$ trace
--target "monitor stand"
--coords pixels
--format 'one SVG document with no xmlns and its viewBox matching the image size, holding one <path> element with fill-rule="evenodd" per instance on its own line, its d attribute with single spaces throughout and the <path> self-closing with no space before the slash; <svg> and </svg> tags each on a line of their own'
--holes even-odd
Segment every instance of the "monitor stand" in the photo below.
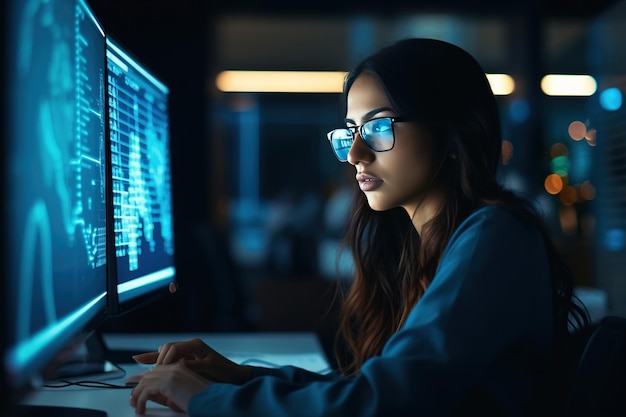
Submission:
<svg viewBox="0 0 626 417">
<path fill-rule="evenodd" d="M 53 366 L 44 372 L 43 385 L 54 385 L 66 382 L 75 383 L 83 381 L 98 382 L 125 377 L 125 371 L 108 359 L 106 347 L 103 343 L 103 339 L 92 331 L 86 338 L 82 338 L 83 342 L 79 344 L 77 348 L 68 348 L 68 358 L 59 361 Z M 12 416 L 19 417 L 108 417 L 107 412 L 100 410 L 67 406 L 23 404 L 15 404 Z"/>
<path fill-rule="evenodd" d="M 91 381 L 103 381 L 118 378 L 122 378 L 125 374 L 123 370 L 114 362 L 108 356 L 108 351 L 102 338 L 96 332 L 92 332 L 84 340 L 80 346 L 70 357 L 54 365 L 45 375 L 44 379 L 47 384 L 54 384 L 60 381 L 66 381 L 75 382 L 88 379 Z"/>
<path fill-rule="evenodd" d="M 93 351 L 100 350 L 102 357 L 111 362 L 117 364 L 124 364 L 135 363 L 132 356 L 142 353 L 145 353 L 145 350 L 139 349 L 131 350 L 133 349 L 112 349 L 108 347 L 101 331 L 97 331 L 89 338 L 88 342 L 90 345 L 89 349 Z"/>
</svg>

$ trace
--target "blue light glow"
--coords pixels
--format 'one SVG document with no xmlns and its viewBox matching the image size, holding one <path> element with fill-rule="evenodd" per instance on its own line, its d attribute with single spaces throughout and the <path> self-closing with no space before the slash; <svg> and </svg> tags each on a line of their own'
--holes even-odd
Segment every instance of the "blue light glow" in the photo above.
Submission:
<svg viewBox="0 0 626 417">
<path fill-rule="evenodd" d="M 509 114 L 512 120 L 518 123 L 521 123 L 527 120 L 530 114 L 530 107 L 528 101 L 523 99 L 519 99 L 512 102 L 509 108 Z"/>
<path fill-rule="evenodd" d="M 77 310 L 58 321 L 51 324 L 47 327 L 38 332 L 33 334 L 29 339 L 25 339 L 8 352 L 8 364 L 11 369 L 18 372 L 43 353 L 42 351 L 48 350 L 52 344 L 60 344 L 64 342 L 63 335 L 66 334 L 67 330 L 74 327 L 78 324 L 83 325 L 95 315 L 100 307 L 106 300 L 106 293 L 101 293 L 95 298 Z"/>
<path fill-rule="evenodd" d="M 599 98 L 600 104 L 605 110 L 610 111 L 615 111 L 621 108 L 622 104 L 622 95 L 621 91 L 617 88 L 609 88 L 603 91 L 602 91 Z"/>
<path fill-rule="evenodd" d="M 123 283 L 118 284 L 117 288 L 118 290 L 119 302 L 125 302 L 136 296 L 145 294 L 157 288 L 162 287 L 161 283 L 166 282 L 170 282 L 175 276 L 176 272 L 175 267 L 171 266 L 163 269 Z"/>
<path fill-rule="evenodd" d="M 623 250 L 626 242 L 626 234 L 624 230 L 619 228 L 613 228 L 606 231 L 604 238 L 604 244 L 606 248 L 610 251 L 617 252 Z"/>
</svg>

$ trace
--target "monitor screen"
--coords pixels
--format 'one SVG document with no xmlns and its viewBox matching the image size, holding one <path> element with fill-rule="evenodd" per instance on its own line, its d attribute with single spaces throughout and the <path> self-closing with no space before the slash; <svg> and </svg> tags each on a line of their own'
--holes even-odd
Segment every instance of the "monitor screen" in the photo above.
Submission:
<svg viewBox="0 0 626 417">
<path fill-rule="evenodd" d="M 115 313 L 120 314 L 137 305 L 145 296 L 159 294 L 157 290 L 163 290 L 175 281 L 172 187 L 171 182 L 169 136 L 169 88 L 118 43 L 107 36 L 107 95 L 108 131 L 110 142 L 110 162 L 112 177 L 112 196 L 115 262 L 114 280 L 118 282 L 111 292 L 117 295 Z"/>
<path fill-rule="evenodd" d="M 2 224 L 5 252 L 4 269 L 7 316 L 5 335 L 8 345 L 3 358 L 9 384 L 18 391 L 31 386 L 33 380 L 45 378 L 52 363 L 56 362 L 105 318 L 107 307 L 107 285 L 105 101 L 105 33 L 84 0 L 51 0 L 43 2 L 16 0 L 8 2 L 7 54 L 4 61 L 6 82 L 5 141 L 3 152 L 3 213 Z"/>
</svg>

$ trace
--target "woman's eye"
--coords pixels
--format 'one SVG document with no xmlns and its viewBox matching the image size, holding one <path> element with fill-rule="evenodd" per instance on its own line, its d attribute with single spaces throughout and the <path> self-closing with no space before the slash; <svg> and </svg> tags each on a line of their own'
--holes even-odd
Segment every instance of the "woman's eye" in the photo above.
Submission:
<svg viewBox="0 0 626 417">
<path fill-rule="evenodd" d="M 371 130 L 374 133 L 380 133 L 389 130 L 389 125 L 385 123 L 377 122 L 378 123 L 374 123 Z"/>
</svg>

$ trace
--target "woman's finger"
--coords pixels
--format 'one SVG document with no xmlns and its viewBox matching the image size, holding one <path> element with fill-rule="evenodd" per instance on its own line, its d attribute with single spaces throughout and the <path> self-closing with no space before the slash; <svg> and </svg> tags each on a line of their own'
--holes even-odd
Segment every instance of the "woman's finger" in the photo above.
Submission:
<svg viewBox="0 0 626 417">
<path fill-rule="evenodd" d="M 143 353 L 132 356 L 133 360 L 134 360 L 139 363 L 144 364 L 155 364 L 158 358 L 159 354 L 159 352 L 146 352 L 148 353 Z"/>
<path fill-rule="evenodd" d="M 193 339 L 182 342 L 167 343 L 161 346 L 159 350 L 159 356 L 157 360 L 157 364 L 170 364 L 178 362 L 182 360 L 190 360 L 203 359 L 211 349 L 199 339 L 195 338 Z"/>
<path fill-rule="evenodd" d="M 163 395 L 160 392 L 152 390 L 148 388 L 136 391 L 131 395 L 131 404 L 135 409 L 136 414 L 144 415 L 146 411 L 146 405 L 148 401 L 152 401 L 159 404 L 163 405 L 167 405 L 168 399 Z"/>
<path fill-rule="evenodd" d="M 170 408 L 176 411 L 186 411 L 186 407 L 189 400 L 193 395 L 208 386 L 209 382 L 202 378 L 194 372 L 188 369 L 183 362 L 172 365 L 155 366 L 151 372 L 146 372 L 141 380 L 131 393 L 130 404 L 134 407 L 137 414 L 144 414 L 146 410 L 146 405 L 148 401 L 152 401 Z"/>
<path fill-rule="evenodd" d="M 155 364 L 160 365 L 176 363 L 182 360 L 192 360 L 203 359 L 215 352 L 199 339 L 195 338 L 187 341 L 179 342 L 172 342 L 161 345 L 156 352 L 148 352 L 135 355 L 132 358 L 137 362 L 143 364 Z"/>
<path fill-rule="evenodd" d="M 174 404 L 168 397 L 164 391 L 167 386 L 167 381 L 168 373 L 166 369 L 160 368 L 154 368 L 144 374 L 135 388 L 131 391 L 130 404 L 134 407 L 137 414 L 145 414 L 147 401 L 151 401 L 166 406 L 174 405 L 179 411 L 180 407 Z M 151 372 L 156 369 L 156 372 Z"/>
</svg>

